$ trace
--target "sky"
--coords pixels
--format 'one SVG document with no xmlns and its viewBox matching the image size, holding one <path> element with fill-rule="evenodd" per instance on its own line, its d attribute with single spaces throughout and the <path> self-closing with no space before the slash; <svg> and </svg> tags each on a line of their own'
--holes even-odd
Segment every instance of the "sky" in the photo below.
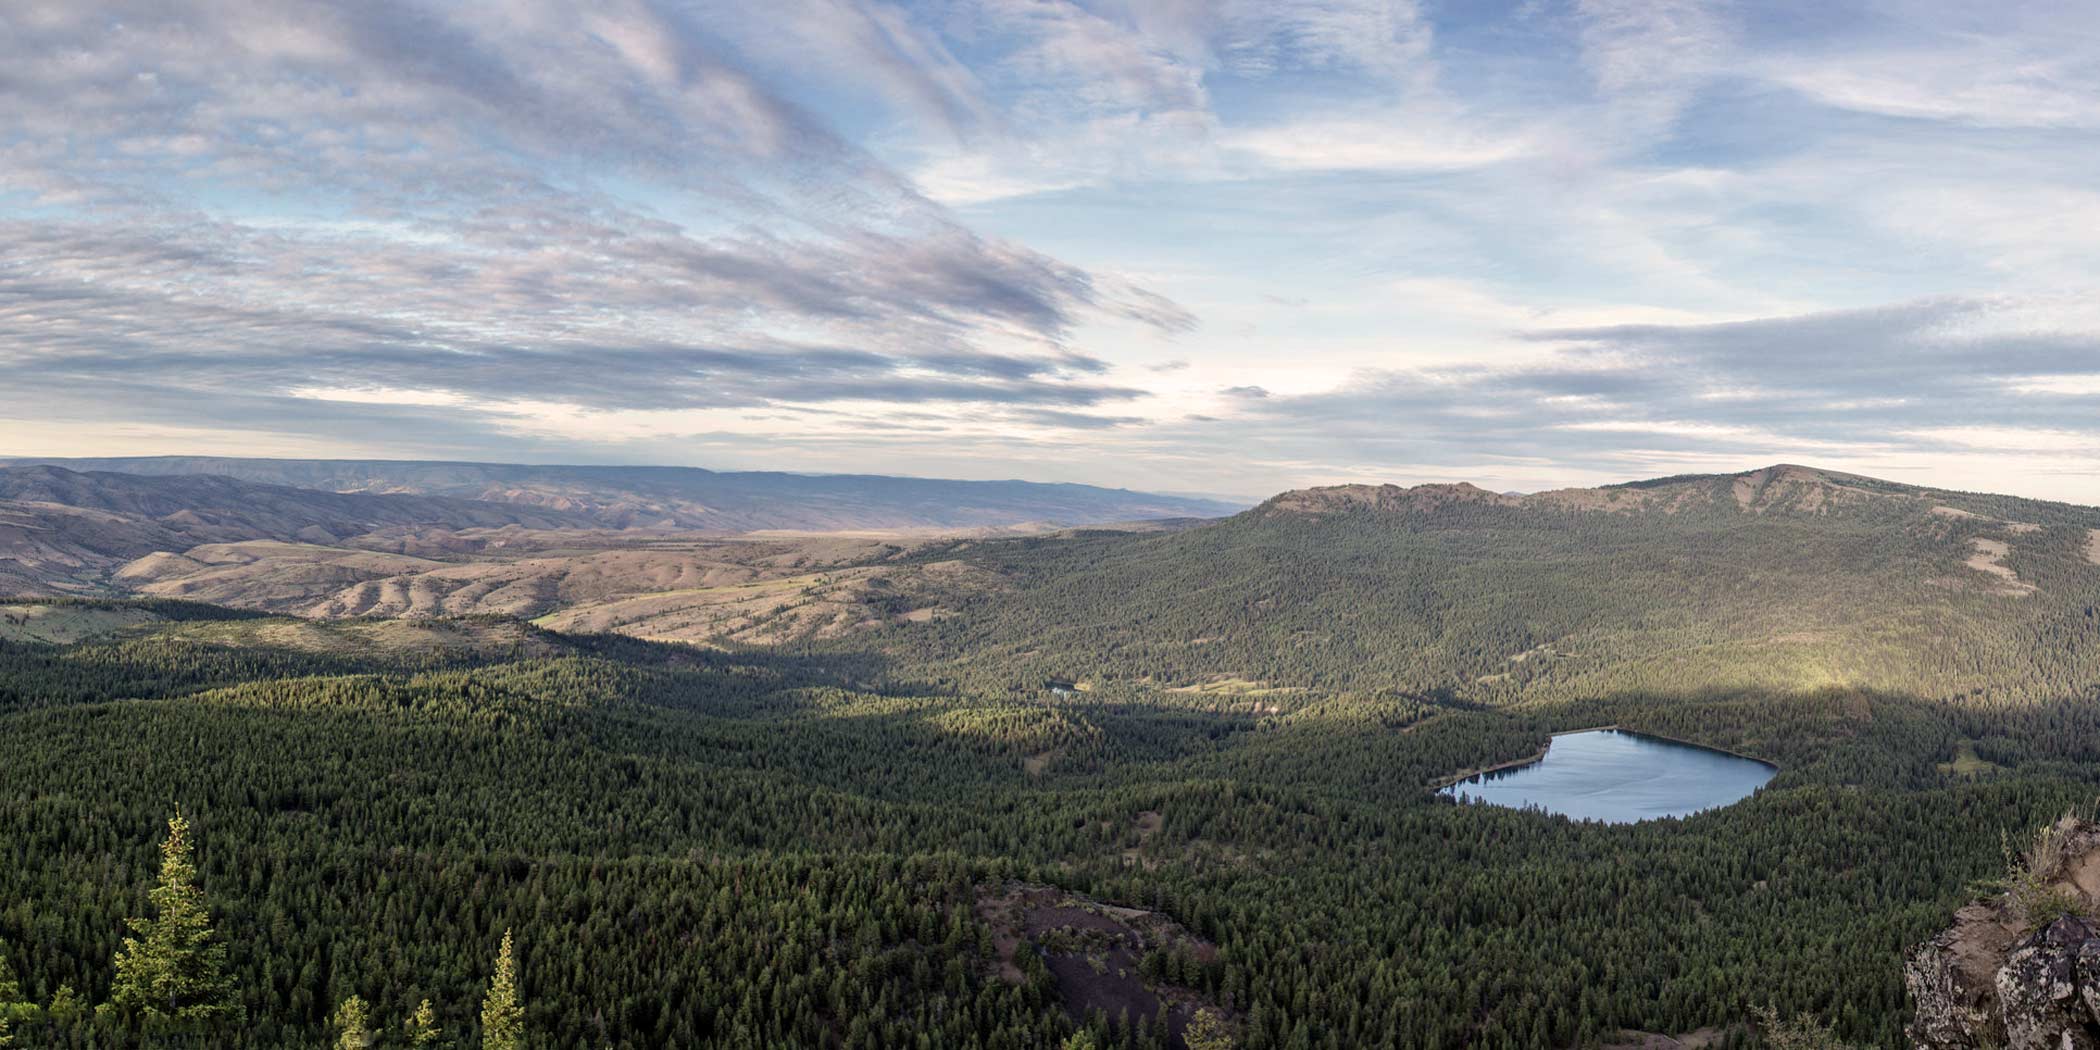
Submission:
<svg viewBox="0 0 2100 1050">
<path fill-rule="evenodd" d="M 2047 0 L 1463 0 L 767 0 L 488 0 L 13 0 L 0 6 L 0 455 L 207 454 L 615 463 L 1060 481 L 1248 497 L 1316 483 L 1458 481 L 1515 491 L 1797 462 L 1912 482 L 2100 504 L 2100 4 Z"/>
</svg>

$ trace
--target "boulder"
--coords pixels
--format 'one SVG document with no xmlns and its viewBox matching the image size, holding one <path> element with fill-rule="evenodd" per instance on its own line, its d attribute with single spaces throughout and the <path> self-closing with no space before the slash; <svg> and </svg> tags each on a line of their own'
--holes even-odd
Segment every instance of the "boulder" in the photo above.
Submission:
<svg viewBox="0 0 2100 1050">
<path fill-rule="evenodd" d="M 2080 960 L 2085 946 L 2097 944 L 2095 931 L 2083 920 L 2067 916 L 2018 941 L 1995 976 L 1998 1015 L 2004 1026 L 2006 1050 L 2100 1050 L 2100 1018 L 2088 1004 L 2100 989 L 2080 986 Z"/>
</svg>

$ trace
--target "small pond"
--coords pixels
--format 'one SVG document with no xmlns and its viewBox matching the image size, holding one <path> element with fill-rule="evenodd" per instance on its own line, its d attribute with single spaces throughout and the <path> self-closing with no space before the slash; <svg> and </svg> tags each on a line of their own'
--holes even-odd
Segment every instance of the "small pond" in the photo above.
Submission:
<svg viewBox="0 0 2100 1050">
<path fill-rule="evenodd" d="M 1686 815 L 1732 803 L 1751 795 L 1777 773 L 1775 766 L 1713 749 L 1614 729 L 1598 729 L 1556 736 L 1539 761 L 1478 774 L 1442 790 L 1462 801 L 1477 801 L 1515 808 L 1533 807 L 1574 818 L 1619 823 Z"/>
</svg>

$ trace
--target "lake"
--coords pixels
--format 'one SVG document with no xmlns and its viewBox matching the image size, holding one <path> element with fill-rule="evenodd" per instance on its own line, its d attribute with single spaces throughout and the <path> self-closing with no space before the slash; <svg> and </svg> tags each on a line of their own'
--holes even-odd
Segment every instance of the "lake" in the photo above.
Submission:
<svg viewBox="0 0 2100 1050">
<path fill-rule="evenodd" d="M 1443 793 L 1467 801 L 1478 801 L 1515 808 L 1534 807 L 1573 818 L 1618 823 L 1683 816 L 1732 803 L 1752 794 L 1776 774 L 1775 766 L 1716 750 L 1615 729 L 1599 729 L 1553 737 L 1543 758 L 1533 763 L 1479 774 L 1443 789 Z"/>
</svg>

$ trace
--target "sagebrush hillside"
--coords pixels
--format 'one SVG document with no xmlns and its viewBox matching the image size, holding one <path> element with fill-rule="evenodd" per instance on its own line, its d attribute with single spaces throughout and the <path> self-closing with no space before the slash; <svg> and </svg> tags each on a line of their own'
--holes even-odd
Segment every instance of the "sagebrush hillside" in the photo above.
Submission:
<svg viewBox="0 0 2100 1050">
<path fill-rule="evenodd" d="M 263 539 L 331 544 L 388 527 L 464 529 L 512 526 L 535 530 L 569 528 L 590 524 L 587 518 L 557 510 L 434 496 L 349 494 L 247 482 L 216 476 L 151 477 L 101 472 L 80 472 L 52 466 L 0 467 L 0 594 L 106 593 L 114 568 L 155 552 L 181 552 L 200 545 Z"/>
</svg>

